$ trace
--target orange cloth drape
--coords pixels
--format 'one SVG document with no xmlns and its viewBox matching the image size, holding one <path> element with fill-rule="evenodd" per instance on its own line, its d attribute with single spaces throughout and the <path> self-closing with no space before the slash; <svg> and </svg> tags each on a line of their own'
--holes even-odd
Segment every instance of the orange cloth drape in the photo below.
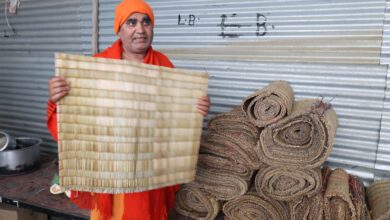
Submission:
<svg viewBox="0 0 390 220">
<path fill-rule="evenodd" d="M 179 189 L 179 185 L 167 187 L 143 192 L 112 195 L 113 194 L 92 193 L 88 192 L 72 191 L 71 200 L 81 208 L 92 210 L 91 215 L 91 220 L 112 220 L 116 219 L 131 220 L 159 220 L 166 219 L 169 209 L 173 208 L 175 192 Z M 150 48 L 147 53 L 144 59 L 144 63 L 149 64 L 174 68 L 174 66 L 166 56 L 161 53 Z M 54 138 L 58 141 L 57 130 L 57 125 L 56 104 L 50 101 L 49 100 L 47 108 L 47 127 Z M 95 55 L 95 57 L 99 57 L 115 59 L 122 59 L 122 54 L 123 50 L 121 41 L 117 40 L 111 47 L 100 53 Z"/>
</svg>

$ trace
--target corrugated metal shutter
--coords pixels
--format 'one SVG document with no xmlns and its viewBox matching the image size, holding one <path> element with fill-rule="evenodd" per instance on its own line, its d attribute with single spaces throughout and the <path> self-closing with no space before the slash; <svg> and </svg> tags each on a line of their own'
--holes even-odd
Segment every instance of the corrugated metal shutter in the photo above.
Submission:
<svg viewBox="0 0 390 220">
<path fill-rule="evenodd" d="M 7 15 L 11 24 L 16 31 L 16 35 L 12 35 L 12 31 L 7 27 L 4 14 L 4 1 L 0 1 L 0 8 L 2 12 L 0 15 L 0 26 L 1 30 L 0 37 L 0 130 L 3 130 L 15 136 L 34 136 L 44 139 L 42 150 L 48 152 L 57 152 L 56 145 L 47 130 L 45 122 L 46 116 L 46 105 L 48 97 L 47 87 L 48 79 L 54 76 L 54 52 L 59 51 L 64 51 L 74 53 L 83 53 L 82 41 L 80 27 L 80 0 L 69 0 L 65 1 L 57 0 L 26 0 L 21 2 L 17 15 Z"/>
<path fill-rule="evenodd" d="M 154 47 L 167 53 L 177 67 L 209 71 L 210 76 L 209 91 L 212 102 L 210 117 L 218 113 L 230 110 L 232 106 L 238 105 L 245 96 L 274 80 L 285 79 L 291 83 L 298 98 L 316 98 L 322 95 L 328 100 L 334 97 L 333 104 L 339 116 L 340 123 L 333 152 L 327 162 L 331 166 L 344 168 L 368 181 L 374 179 L 376 154 L 378 149 L 379 136 L 386 85 L 387 66 L 375 65 L 347 65 L 352 64 L 380 64 L 381 58 L 382 36 L 386 2 L 382 0 L 347 0 L 331 1 L 309 0 L 248 0 L 244 1 L 220 0 L 211 1 L 203 0 L 188 1 L 168 0 L 163 1 L 149 0 L 155 12 L 156 20 Z M 120 0 L 100 1 L 100 51 L 117 39 L 112 30 L 115 6 Z M 329 64 L 307 64 L 320 62 Z"/>
<path fill-rule="evenodd" d="M 109 0 L 105 1 L 100 1 L 99 4 L 99 49 L 100 51 L 105 49 L 109 46 L 116 40 L 119 38 L 115 35 L 113 28 L 114 16 L 114 14 L 116 5 L 121 1 L 119 0 Z M 151 1 L 146 1 L 149 2 Z"/>
<path fill-rule="evenodd" d="M 81 19 L 80 26 L 81 32 L 82 46 L 83 54 L 89 56 L 91 55 L 92 47 L 91 43 L 92 35 L 92 2 L 93 0 L 84 1 L 86 0 L 82 1 L 81 0 L 80 11 L 80 15 Z"/>
<path fill-rule="evenodd" d="M 375 175 L 374 179 L 388 179 L 390 176 L 390 80 L 390 71 L 387 76 L 386 85 L 385 97 L 384 102 L 384 106 L 381 123 L 380 134 L 380 138 L 377 153 L 377 158 L 375 166 Z M 382 51 L 381 64 L 390 65 L 390 0 L 386 0 L 386 12 L 384 24 L 384 31 L 383 36 Z"/>
<path fill-rule="evenodd" d="M 386 7 L 385 14 L 384 27 L 382 45 L 381 64 L 390 64 L 390 0 L 386 0 Z"/>
<path fill-rule="evenodd" d="M 169 0 L 163 1 L 149 0 L 156 13 L 155 45 L 172 58 L 183 59 L 190 59 L 258 61 L 293 62 L 351 63 L 368 64 L 379 64 L 385 6 L 385 0 L 347 0 L 333 1 L 311 0 L 282 0 L 278 1 L 264 0 L 260 1 L 252 0 L 241 1 L 223 0 L 206 1 L 208 0 L 186 1 Z M 101 49 L 113 41 L 112 27 L 113 11 L 115 4 L 119 1 L 102 1 L 101 22 Z"/>
<path fill-rule="evenodd" d="M 387 75 L 386 91 L 385 95 L 383 112 L 381 124 L 380 135 L 380 140 L 377 152 L 377 157 L 375 167 L 375 179 L 381 179 L 386 178 L 387 180 L 390 176 L 390 83 L 389 79 L 390 75 L 390 70 Z"/>
<path fill-rule="evenodd" d="M 177 6 L 173 5 L 169 9 L 166 3 L 156 2 L 156 10 L 161 7 L 170 14 L 162 14 L 163 18 L 169 21 L 174 18 L 172 12 L 176 12 L 185 18 L 191 15 L 196 17 L 193 27 L 184 24 L 173 26 L 163 22 L 162 35 L 157 35 L 156 42 L 164 42 L 163 46 L 169 46 L 169 49 L 162 50 L 172 57 L 177 58 L 203 59 L 220 60 L 264 61 L 287 62 L 355 63 L 379 64 L 379 61 L 385 4 L 384 0 L 378 1 L 357 0 L 351 1 L 314 1 L 292 0 L 288 1 L 247 1 L 243 2 L 231 1 L 215 1 L 208 3 L 200 1 L 196 3 L 181 4 Z M 175 38 L 167 39 L 163 36 L 169 31 L 177 33 Z M 175 47 L 174 41 L 183 42 Z M 202 39 L 200 45 L 198 39 Z"/>
</svg>

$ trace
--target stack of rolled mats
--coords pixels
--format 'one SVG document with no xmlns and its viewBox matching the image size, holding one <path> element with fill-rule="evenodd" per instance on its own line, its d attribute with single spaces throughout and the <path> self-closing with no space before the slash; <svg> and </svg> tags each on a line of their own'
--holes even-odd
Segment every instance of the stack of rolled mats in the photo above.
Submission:
<svg viewBox="0 0 390 220">
<path fill-rule="evenodd" d="M 245 220 L 250 219 L 296 220 L 307 219 L 367 219 L 356 217 L 364 214 L 357 214 L 355 203 L 365 205 L 365 200 L 357 196 L 347 200 L 343 193 L 344 188 L 335 187 L 328 190 L 327 185 L 332 186 L 333 182 L 338 183 L 338 176 L 332 177 L 330 169 L 322 170 L 320 167 L 331 153 L 338 124 L 336 114 L 331 104 L 325 102 L 321 99 L 310 99 L 295 101 L 293 89 L 286 81 L 275 81 L 244 99 L 241 105 L 226 113 L 219 114 L 209 120 L 207 134 L 202 138 L 197 167 L 197 172 L 194 181 L 182 187 L 176 195 L 175 208 L 178 213 L 196 219 L 215 219 L 219 212 L 223 211 L 225 219 Z M 340 214 L 330 214 L 330 209 L 340 211 Z M 346 186 L 349 190 L 349 177 Z M 346 218 L 337 218 L 344 214 Z M 350 211 L 351 203 L 354 208 Z"/>
</svg>

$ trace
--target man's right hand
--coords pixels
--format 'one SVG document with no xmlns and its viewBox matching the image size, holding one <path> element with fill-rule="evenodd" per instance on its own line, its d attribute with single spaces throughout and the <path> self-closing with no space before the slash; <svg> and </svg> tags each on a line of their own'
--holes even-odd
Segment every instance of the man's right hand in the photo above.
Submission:
<svg viewBox="0 0 390 220">
<path fill-rule="evenodd" d="M 64 78 L 60 76 L 57 76 L 49 80 L 48 84 L 49 96 L 49 100 L 53 102 L 54 103 L 56 103 L 69 93 L 70 87 L 70 82 L 68 81 Z"/>
</svg>

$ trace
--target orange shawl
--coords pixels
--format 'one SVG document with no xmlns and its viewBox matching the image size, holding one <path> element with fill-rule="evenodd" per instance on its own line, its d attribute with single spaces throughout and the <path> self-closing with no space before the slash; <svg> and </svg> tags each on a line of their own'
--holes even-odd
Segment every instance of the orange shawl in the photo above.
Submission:
<svg viewBox="0 0 390 220">
<path fill-rule="evenodd" d="M 124 194 L 124 208 L 122 219 L 157 220 L 166 219 L 169 209 L 173 208 L 174 202 L 174 194 L 179 189 L 179 185 L 168 187 L 142 192 Z M 112 214 L 113 194 L 94 193 L 77 191 L 72 191 L 71 200 L 80 208 L 92 210 L 97 208 L 104 219 L 110 219 Z M 147 53 L 144 59 L 144 63 L 149 64 L 174 68 L 173 65 L 167 57 L 161 53 L 150 48 Z M 57 125 L 56 104 L 50 101 L 49 100 L 47 108 L 47 126 L 50 132 L 57 142 L 58 141 L 57 132 Z M 117 59 L 122 59 L 122 42 L 118 39 L 111 47 L 100 53 L 95 55 L 95 57 L 99 57 Z"/>
</svg>

